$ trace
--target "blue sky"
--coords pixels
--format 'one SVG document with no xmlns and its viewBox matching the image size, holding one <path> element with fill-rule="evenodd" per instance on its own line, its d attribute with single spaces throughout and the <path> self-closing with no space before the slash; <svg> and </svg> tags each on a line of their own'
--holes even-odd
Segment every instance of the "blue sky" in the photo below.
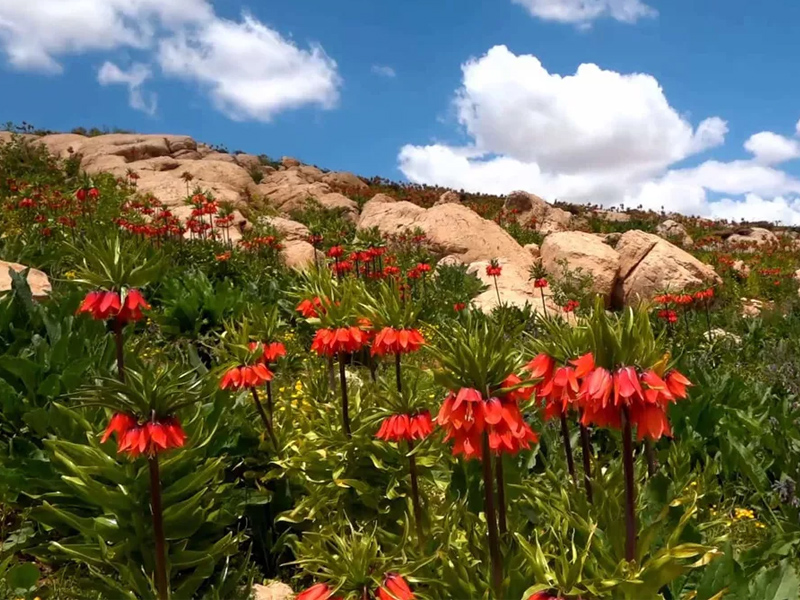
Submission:
<svg viewBox="0 0 800 600">
<path fill-rule="evenodd" d="M 235 150 L 290 156 L 328 168 L 501 193 L 522 187 L 549 199 L 636 205 L 728 218 L 755 216 L 800 225 L 797 81 L 791 76 L 800 50 L 795 24 L 800 22 L 800 3 L 788 1 L 699 0 L 459 0 L 393 3 L 356 0 L 295 2 L 171 0 L 171 10 L 155 0 L 0 0 L 0 121 L 27 121 L 44 128 L 67 130 L 78 125 L 119 127 L 144 132 L 182 133 Z"/>
</svg>

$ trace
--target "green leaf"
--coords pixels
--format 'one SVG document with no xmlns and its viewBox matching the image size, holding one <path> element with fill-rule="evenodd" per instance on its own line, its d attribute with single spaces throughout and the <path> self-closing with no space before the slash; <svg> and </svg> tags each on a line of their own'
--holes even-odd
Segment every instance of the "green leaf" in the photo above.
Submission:
<svg viewBox="0 0 800 600">
<path fill-rule="evenodd" d="M 18 593 L 22 593 L 34 590 L 40 578 L 40 570 L 34 563 L 25 563 L 14 566 L 10 569 L 6 577 L 6 581 L 9 587 Z"/>
</svg>

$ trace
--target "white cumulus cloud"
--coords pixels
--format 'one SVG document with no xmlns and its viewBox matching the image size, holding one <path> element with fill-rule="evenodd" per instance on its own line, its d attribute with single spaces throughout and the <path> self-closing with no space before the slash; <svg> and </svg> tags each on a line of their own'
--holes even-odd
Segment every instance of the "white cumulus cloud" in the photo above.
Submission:
<svg viewBox="0 0 800 600">
<path fill-rule="evenodd" d="M 0 0 L 0 44 L 13 67 L 26 70 L 35 70 L 58 73 L 63 70 L 57 59 L 59 56 L 94 51 L 107 51 L 122 47 L 147 48 L 159 31 L 207 19 L 214 14 L 207 0 Z"/>
<path fill-rule="evenodd" d="M 515 4 L 520 4 L 528 10 L 532 16 L 545 20 L 563 23 L 575 24 L 582 27 L 588 27 L 594 21 L 601 18 L 611 18 L 624 23 L 634 23 L 642 18 L 649 18 L 657 16 L 657 11 L 640 0 L 512 0 Z"/>
<path fill-rule="evenodd" d="M 215 107 L 234 119 L 269 120 L 281 111 L 307 105 L 331 108 L 337 104 L 340 82 L 336 63 L 316 44 L 304 49 L 247 13 L 238 22 L 218 16 L 209 0 L 0 0 L 0 51 L 4 52 L 11 66 L 18 69 L 57 73 L 63 70 L 59 60 L 62 56 L 91 52 L 107 54 L 119 49 L 132 49 L 146 55 L 146 60 L 126 72 L 107 59 L 98 75 L 98 82 L 104 85 L 115 83 L 127 85 L 130 91 L 130 103 L 133 108 L 147 112 L 154 108 L 154 96 L 143 96 L 142 82 L 152 76 L 151 67 L 144 63 L 153 61 L 160 66 L 162 75 L 200 83 L 208 92 Z"/>
<path fill-rule="evenodd" d="M 146 94 L 142 88 L 145 81 L 150 78 L 152 74 L 150 68 L 140 63 L 135 63 L 126 71 L 110 61 L 106 61 L 98 71 L 98 82 L 102 85 L 122 84 L 127 86 L 129 94 L 129 103 L 131 107 L 150 115 L 155 113 L 157 105 L 157 97 L 155 93 Z"/>
<path fill-rule="evenodd" d="M 401 171 L 412 182 L 443 185 L 475 191 L 500 194 L 523 188 L 552 200 L 633 206 L 723 218 L 751 217 L 800 224 L 800 180 L 775 166 L 797 155 L 795 141 L 767 131 L 754 135 L 745 145 L 754 158 L 724 162 L 710 159 L 690 167 L 675 168 L 676 164 L 724 143 L 728 127 L 724 120 L 714 115 L 694 126 L 671 105 L 656 78 L 643 73 L 622 74 L 590 64 L 581 64 L 573 75 L 550 74 L 534 55 L 515 55 L 503 46 L 496 46 L 480 57 L 463 64 L 463 85 L 454 95 L 456 118 L 470 140 L 464 147 L 444 144 L 404 145 L 397 158 Z"/>
<path fill-rule="evenodd" d="M 240 120 L 251 119 L 268 121 L 279 111 L 313 103 L 325 108 L 333 108 L 338 100 L 340 82 L 335 63 L 319 46 L 302 49 L 249 15 L 244 15 L 242 23 L 216 18 L 193 31 L 162 40 L 158 54 L 158 60 L 165 74 L 198 82 L 208 87 L 212 100 L 219 109 L 233 119 Z"/>
<path fill-rule="evenodd" d="M 754 161 L 765 165 L 777 164 L 800 157 L 800 144 L 796 141 L 772 132 L 764 131 L 753 135 L 744 143 L 744 148 L 754 155 Z"/>
</svg>

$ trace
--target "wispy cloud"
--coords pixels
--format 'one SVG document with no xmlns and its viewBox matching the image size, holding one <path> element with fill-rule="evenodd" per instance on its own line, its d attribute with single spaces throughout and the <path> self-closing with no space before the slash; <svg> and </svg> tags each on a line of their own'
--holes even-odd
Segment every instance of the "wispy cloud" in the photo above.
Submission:
<svg viewBox="0 0 800 600">
<path fill-rule="evenodd" d="M 133 63 L 129 70 L 125 71 L 112 62 L 106 61 L 98 71 L 98 81 L 102 86 L 119 84 L 128 86 L 129 96 L 129 105 L 134 109 L 150 115 L 154 115 L 157 107 L 157 95 L 153 93 L 145 93 L 143 89 L 144 82 L 151 77 L 152 73 L 149 67 L 141 63 Z"/>
<path fill-rule="evenodd" d="M 383 77 L 392 78 L 396 77 L 396 71 L 392 67 L 384 65 L 374 65 L 370 68 L 372 73 Z"/>
</svg>

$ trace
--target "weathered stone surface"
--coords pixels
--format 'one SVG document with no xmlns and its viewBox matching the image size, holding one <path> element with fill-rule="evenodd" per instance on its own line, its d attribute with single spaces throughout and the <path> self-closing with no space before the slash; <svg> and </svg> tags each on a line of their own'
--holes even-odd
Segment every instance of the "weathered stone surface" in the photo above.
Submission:
<svg viewBox="0 0 800 600">
<path fill-rule="evenodd" d="M 295 597 L 294 593 L 290 587 L 284 583 L 275 581 L 265 585 L 254 584 L 253 588 L 253 600 L 291 600 Z"/>
<path fill-rule="evenodd" d="M 406 229 L 414 228 L 417 219 L 426 212 L 423 208 L 406 201 L 388 201 L 377 197 L 385 195 L 379 194 L 364 205 L 357 226 L 358 230 L 365 230 L 377 227 L 383 234 L 390 235 L 402 234 Z"/>
<path fill-rule="evenodd" d="M 203 156 L 203 160 L 212 160 L 231 163 L 238 164 L 235 158 L 230 153 L 216 151 L 209 154 L 204 157 Z"/>
<path fill-rule="evenodd" d="M 594 210 L 594 216 L 600 219 L 610 222 L 629 222 L 631 218 L 629 214 L 621 212 L 610 210 Z"/>
<path fill-rule="evenodd" d="M 371 198 L 369 202 L 378 203 L 392 203 L 397 202 L 397 199 L 393 197 L 383 193 L 378 193 Z"/>
<path fill-rule="evenodd" d="M 322 195 L 319 199 L 320 204 L 327 209 L 334 210 L 340 210 L 346 218 L 354 223 L 358 220 L 358 204 L 354 201 L 339 193 L 334 192 Z"/>
<path fill-rule="evenodd" d="M 320 264 L 324 263 L 325 258 L 323 254 L 315 249 L 310 243 L 300 240 L 288 240 L 284 242 L 284 246 L 280 253 L 282 259 L 287 267 L 299 270 L 303 270 L 315 264 L 315 254 Z"/>
<path fill-rule="evenodd" d="M 546 235 L 550 233 L 568 230 L 572 216 L 568 211 L 554 207 L 538 196 L 522 191 L 515 191 L 508 195 L 504 203 L 504 209 L 516 215 L 519 222 L 528 224 L 531 220 L 535 221 L 537 231 Z"/>
<path fill-rule="evenodd" d="M 730 246 L 737 245 L 744 245 L 761 246 L 767 244 L 776 244 L 778 240 L 777 236 L 772 231 L 758 227 L 753 227 L 751 228 L 744 228 L 739 230 L 726 238 L 725 243 Z"/>
<path fill-rule="evenodd" d="M 262 166 L 261 162 L 258 156 L 250 154 L 244 153 L 241 153 L 234 155 L 235 161 L 241 166 L 248 170 L 260 169 Z"/>
<path fill-rule="evenodd" d="M 293 157 L 283 156 L 280 162 L 282 166 L 287 167 L 285 168 L 297 167 L 301 166 L 301 162 Z"/>
<path fill-rule="evenodd" d="M 288 219 L 280 217 L 273 217 L 265 216 L 260 218 L 259 222 L 265 225 L 273 227 L 282 237 L 284 241 L 295 241 L 297 240 L 306 241 L 310 234 L 309 229 L 301 223 Z"/>
<path fill-rule="evenodd" d="M 442 258 L 437 262 L 437 266 L 456 266 L 464 264 L 459 257 L 453 255 L 449 255 Z"/>
<path fill-rule="evenodd" d="M 541 248 L 542 263 L 548 272 L 549 276 L 557 282 L 563 274 L 563 263 L 571 271 L 578 271 L 592 277 L 592 287 L 594 292 L 602 296 L 607 304 L 610 303 L 619 270 L 620 260 L 618 252 L 603 242 L 597 237 L 591 234 L 580 232 L 563 232 L 551 234 L 545 239 Z"/>
<path fill-rule="evenodd" d="M 443 204 L 447 204 L 452 203 L 461 204 L 461 197 L 458 193 L 451 190 L 448 190 L 440 195 L 439 199 L 435 202 L 435 206 Z"/>
<path fill-rule="evenodd" d="M 649 300 L 662 291 L 676 292 L 709 284 L 719 284 L 721 280 L 712 267 L 701 262 L 683 250 L 655 235 L 632 229 L 622 235 L 616 247 L 620 257 L 619 270 L 619 282 L 615 289 L 614 298 L 616 303 L 629 305 L 641 300 Z"/>
<path fill-rule="evenodd" d="M 331 193 L 331 189 L 327 184 L 314 180 L 310 174 L 303 172 L 299 169 L 290 169 L 271 173 L 256 187 L 256 192 L 264 197 L 274 206 L 285 212 L 295 212 L 304 208 L 309 198 L 319 200 L 323 195 Z"/>
<path fill-rule="evenodd" d="M 656 234 L 671 242 L 679 244 L 684 247 L 689 247 L 693 246 L 693 241 L 684 226 L 680 223 L 672 219 L 668 219 L 659 224 L 656 230 Z"/>
<path fill-rule="evenodd" d="M 382 233 L 391 235 L 418 228 L 426 234 L 426 243 L 434 253 L 441 255 L 455 255 L 464 263 L 503 257 L 527 269 L 532 263 L 532 257 L 504 230 L 494 222 L 484 219 L 466 206 L 451 203 L 435 206 L 427 210 L 408 202 L 402 201 L 390 203 L 371 200 L 364 205 L 358 224 L 359 230 L 377 227 Z"/>
<path fill-rule="evenodd" d="M 27 275 L 27 281 L 30 287 L 33 298 L 39 300 L 48 297 L 52 290 L 51 284 L 47 275 L 43 272 L 37 269 L 31 268 Z M 18 263 L 0 261 L 0 295 L 4 294 L 12 289 L 12 279 L 9 270 L 13 270 L 19 273 L 29 267 Z"/>
<path fill-rule="evenodd" d="M 536 243 L 531 243 L 523 246 L 524 249 L 528 251 L 532 258 L 536 259 L 540 257 L 541 255 L 540 247 Z"/>
<path fill-rule="evenodd" d="M 765 302 L 757 299 L 745 298 L 740 298 L 741 306 L 741 316 L 747 318 L 754 318 L 759 316 L 763 310 L 774 308 L 774 303 L 770 302 Z"/>
<path fill-rule="evenodd" d="M 326 174 L 322 177 L 322 181 L 334 187 L 343 188 L 361 191 L 365 191 L 369 189 L 369 186 L 357 176 L 352 173 L 346 172 L 331 172 Z"/>
<path fill-rule="evenodd" d="M 527 305 L 537 312 L 544 312 L 540 290 L 534 288 L 529 278 L 529 273 L 527 269 L 515 262 L 511 262 L 502 257 L 498 261 L 502 269 L 502 273 L 497 279 L 497 290 L 493 276 L 486 275 L 486 268 L 491 262 L 486 260 L 473 262 L 469 265 L 468 272 L 475 275 L 487 286 L 486 290 L 473 299 L 473 306 L 488 314 L 501 302 L 505 305 L 510 305 L 522 308 Z M 548 288 L 544 288 L 546 306 L 549 314 L 558 314 L 562 312 L 552 299 Z"/>
<path fill-rule="evenodd" d="M 739 278 L 743 280 L 748 278 L 750 274 L 750 267 L 742 260 L 740 259 L 735 261 L 731 267 L 735 275 Z M 798 274 L 795 274 L 796 279 Z"/>
</svg>

